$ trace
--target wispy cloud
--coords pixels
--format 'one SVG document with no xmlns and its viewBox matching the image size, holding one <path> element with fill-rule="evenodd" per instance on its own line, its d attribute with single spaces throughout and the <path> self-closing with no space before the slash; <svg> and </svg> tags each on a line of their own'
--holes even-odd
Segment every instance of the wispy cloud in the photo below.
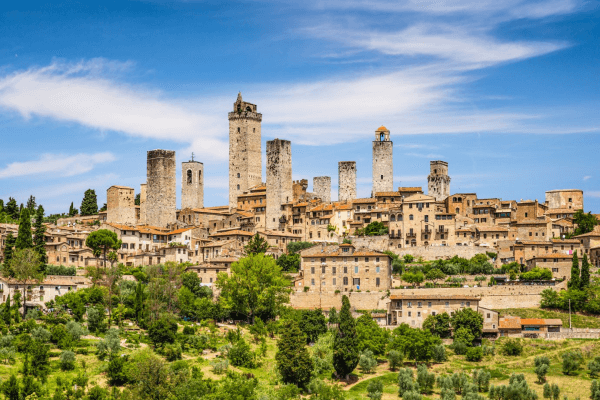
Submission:
<svg viewBox="0 0 600 400">
<path fill-rule="evenodd" d="M 592 176 L 588 175 L 589 176 L 584 176 L 583 179 L 583 181 L 586 181 L 592 178 Z"/>
<path fill-rule="evenodd" d="M 406 153 L 403 155 L 411 157 L 427 158 L 431 160 L 444 158 L 444 156 L 443 155 L 428 153 L 429 154 L 417 153 Z"/>
<path fill-rule="evenodd" d="M 55 154 L 45 154 L 36 160 L 9 163 L 5 168 L 0 169 L 0 179 L 34 175 L 55 176 L 72 176 L 86 173 L 93 169 L 96 164 L 111 162 L 116 159 L 112 153 L 108 152 L 88 154 L 83 153 L 73 155 Z"/>
<path fill-rule="evenodd" d="M 600 198 L 600 191 L 588 191 L 584 193 L 586 196 L 596 198 Z"/>
<path fill-rule="evenodd" d="M 193 149 L 205 157 L 212 159 L 226 157 L 226 145 L 223 139 L 225 128 L 219 136 L 217 127 L 225 124 L 209 114 L 202 114 L 197 111 L 200 105 L 197 101 L 188 106 L 183 99 L 173 99 L 159 91 L 125 84 L 115 76 L 131 67 L 131 63 L 124 63 L 102 59 L 95 59 L 76 63 L 67 63 L 56 61 L 45 67 L 33 67 L 27 70 L 15 72 L 0 78 L 0 107 L 19 112 L 25 119 L 35 116 L 79 123 L 99 130 L 119 132 L 134 136 L 194 143 Z M 213 104 L 218 99 L 211 99 Z"/>
</svg>

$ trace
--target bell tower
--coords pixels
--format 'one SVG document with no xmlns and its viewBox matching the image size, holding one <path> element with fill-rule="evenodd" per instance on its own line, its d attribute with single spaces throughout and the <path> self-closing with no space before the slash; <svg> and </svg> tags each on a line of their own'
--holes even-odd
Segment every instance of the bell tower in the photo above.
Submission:
<svg viewBox="0 0 600 400">
<path fill-rule="evenodd" d="M 373 142 L 373 174 L 372 179 L 373 181 L 372 196 L 379 192 L 390 192 L 394 191 L 393 182 L 393 143 L 390 139 L 390 131 L 384 126 L 380 126 L 375 132 L 375 139 Z"/>
</svg>

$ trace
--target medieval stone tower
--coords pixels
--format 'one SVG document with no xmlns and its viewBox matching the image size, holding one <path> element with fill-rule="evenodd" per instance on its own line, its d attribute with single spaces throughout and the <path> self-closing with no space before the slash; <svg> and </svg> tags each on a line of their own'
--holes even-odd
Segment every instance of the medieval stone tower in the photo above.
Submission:
<svg viewBox="0 0 600 400">
<path fill-rule="evenodd" d="M 191 160 L 187 162 L 182 162 L 182 190 L 181 209 L 190 208 L 190 209 L 199 208 L 203 208 L 203 192 L 204 187 L 203 182 L 204 178 L 203 163 Z"/>
<path fill-rule="evenodd" d="M 323 176 L 319 177 L 313 177 L 313 193 L 324 202 L 331 202 L 331 178 L 327 176 Z"/>
<path fill-rule="evenodd" d="M 373 174 L 373 183 L 372 196 L 379 192 L 390 192 L 394 191 L 393 180 L 393 143 L 390 139 L 390 131 L 384 126 L 380 126 L 375 133 L 375 139 L 373 142 L 373 158 L 372 162 Z"/>
<path fill-rule="evenodd" d="M 136 225 L 135 198 L 135 193 L 133 188 L 114 185 L 107 190 L 107 222 L 112 223 L 116 223 L 128 225 Z"/>
<path fill-rule="evenodd" d="M 164 227 L 176 221 L 176 162 L 175 151 L 165 150 L 153 150 L 147 152 L 147 182 L 146 205 L 146 224 L 151 226 Z"/>
<path fill-rule="evenodd" d="M 341 201 L 351 200 L 356 198 L 356 176 L 357 172 L 356 167 L 356 161 L 340 161 L 338 165 L 339 176 L 338 191 L 338 200 Z"/>
<path fill-rule="evenodd" d="M 291 141 L 276 139 L 271 141 L 267 141 L 267 165 L 266 172 L 267 176 L 266 189 L 266 229 L 271 230 L 279 230 L 279 219 L 282 215 L 281 207 L 282 205 L 293 201 L 292 174 L 291 145 Z"/>
<path fill-rule="evenodd" d="M 430 174 L 428 177 L 428 195 L 435 197 L 436 201 L 444 201 L 450 194 L 450 178 L 448 174 L 448 164 L 446 161 L 430 161 Z"/>
<path fill-rule="evenodd" d="M 228 113 L 229 125 L 229 207 L 234 209 L 237 205 L 237 197 L 245 191 L 254 186 L 259 186 L 262 182 L 261 143 L 261 128 L 262 114 L 257 113 L 257 106 L 243 101 L 241 93 L 239 93 L 232 112 Z"/>
<path fill-rule="evenodd" d="M 147 185 L 148 184 L 144 183 L 140 185 L 140 217 L 138 223 L 138 224 L 142 225 L 146 225 L 146 209 L 147 189 Z"/>
</svg>

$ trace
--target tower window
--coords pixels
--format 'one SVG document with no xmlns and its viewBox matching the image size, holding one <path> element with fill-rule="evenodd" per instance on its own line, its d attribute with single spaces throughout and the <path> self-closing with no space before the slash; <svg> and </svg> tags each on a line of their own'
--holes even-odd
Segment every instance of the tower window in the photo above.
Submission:
<svg viewBox="0 0 600 400">
<path fill-rule="evenodd" d="M 238 133 L 240 133 L 240 127 L 238 127 L 237 130 Z"/>
<path fill-rule="evenodd" d="M 198 176 L 200 181 L 202 178 L 202 171 L 199 171 L 199 172 Z"/>
<path fill-rule="evenodd" d="M 381 175 L 381 180 L 383 180 L 383 175 Z"/>
<path fill-rule="evenodd" d="M 237 190 L 240 190 L 240 186 L 239 183 L 237 186 Z"/>
<path fill-rule="evenodd" d="M 191 169 L 188 169 L 187 172 L 187 185 L 192 184 L 192 173 Z"/>
<path fill-rule="evenodd" d="M 253 128 L 253 132 L 254 134 L 256 130 L 254 129 L 256 128 Z"/>
</svg>

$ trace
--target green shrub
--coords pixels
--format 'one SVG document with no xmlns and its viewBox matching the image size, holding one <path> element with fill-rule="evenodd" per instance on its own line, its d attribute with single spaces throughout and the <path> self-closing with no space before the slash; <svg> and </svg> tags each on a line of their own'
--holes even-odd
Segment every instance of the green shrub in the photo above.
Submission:
<svg viewBox="0 0 600 400">
<path fill-rule="evenodd" d="M 229 361 L 227 359 L 221 360 L 216 359 L 210 363 L 213 373 L 217 374 L 221 374 L 227 370 L 229 365 Z"/>
<path fill-rule="evenodd" d="M 169 344 L 165 346 L 163 351 L 167 361 L 172 361 L 181 360 L 182 358 L 182 349 L 180 344 L 178 343 L 172 343 L 174 344 Z"/>
<path fill-rule="evenodd" d="M 189 326 L 184 326 L 183 330 L 183 334 L 186 335 L 194 335 L 195 333 L 195 329 L 193 327 Z"/>
<path fill-rule="evenodd" d="M 562 354 L 562 360 L 563 358 L 562 367 L 562 371 L 565 375 L 569 375 L 573 373 L 579 369 L 582 362 L 583 362 L 583 358 L 582 354 L 578 351 L 569 351 Z"/>
<path fill-rule="evenodd" d="M 502 348 L 503 355 L 504 354 L 510 356 L 518 356 L 522 354 L 523 348 L 523 347 L 519 339 L 508 339 L 504 344 Z"/>
<path fill-rule="evenodd" d="M 373 371 L 373 370 L 377 365 L 377 360 L 374 358 L 372 350 L 366 349 L 361 353 L 358 365 L 365 373 L 369 373 Z"/>
<path fill-rule="evenodd" d="M 228 358 L 234 366 L 240 367 L 255 368 L 255 358 L 249 346 L 242 337 L 238 342 L 234 344 L 228 352 Z"/>
<path fill-rule="evenodd" d="M 75 364 L 76 358 L 75 354 L 71 351 L 67 350 L 68 351 L 63 351 L 60 356 L 60 366 L 63 371 L 67 371 L 72 370 L 75 368 Z"/>
<path fill-rule="evenodd" d="M 395 350 L 390 350 L 387 355 L 390 369 L 393 370 L 402 365 L 404 356 L 402 352 Z"/>
<path fill-rule="evenodd" d="M 436 346 L 433 349 L 433 360 L 438 363 L 441 363 L 447 360 L 446 351 L 445 346 L 441 344 Z"/>
<path fill-rule="evenodd" d="M 470 347 L 466 352 L 466 357 L 467 361 L 476 362 L 478 362 L 482 360 L 483 356 L 483 351 L 481 347 Z"/>
<path fill-rule="evenodd" d="M 450 346 L 456 355 L 462 355 L 466 354 L 468 348 L 468 344 L 463 341 L 456 341 Z"/>
<path fill-rule="evenodd" d="M 372 400 L 381 400 L 383 392 L 383 383 L 378 379 L 371 379 L 367 387 L 367 397 Z"/>
</svg>

